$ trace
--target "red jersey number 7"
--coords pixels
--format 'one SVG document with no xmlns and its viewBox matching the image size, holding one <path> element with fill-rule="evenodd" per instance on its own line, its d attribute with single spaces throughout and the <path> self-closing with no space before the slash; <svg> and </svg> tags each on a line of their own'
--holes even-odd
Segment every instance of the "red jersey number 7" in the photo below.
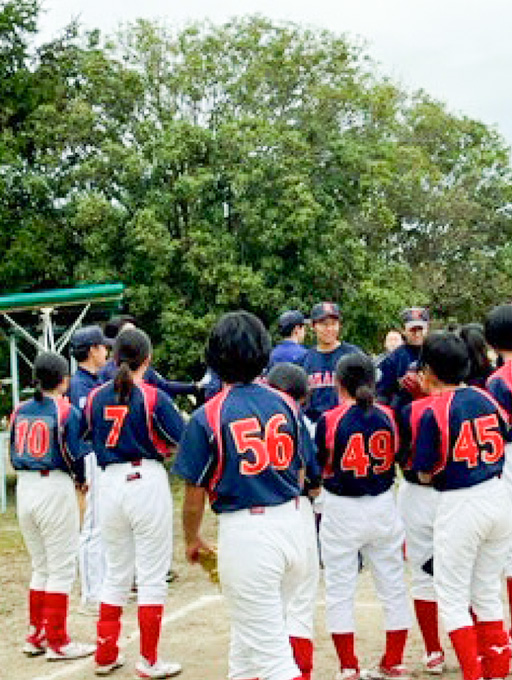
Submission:
<svg viewBox="0 0 512 680">
<path fill-rule="evenodd" d="M 106 406 L 104 409 L 104 419 L 113 421 L 111 428 L 105 443 L 106 447 L 114 447 L 117 445 L 124 420 L 128 412 L 128 406 L 122 405 L 118 405 L 114 406 Z"/>
</svg>

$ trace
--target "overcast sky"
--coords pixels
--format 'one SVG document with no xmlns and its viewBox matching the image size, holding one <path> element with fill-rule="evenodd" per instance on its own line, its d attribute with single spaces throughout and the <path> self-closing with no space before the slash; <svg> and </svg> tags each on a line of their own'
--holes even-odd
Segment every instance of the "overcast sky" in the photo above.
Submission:
<svg viewBox="0 0 512 680">
<path fill-rule="evenodd" d="M 512 146 L 512 0 L 307 0 L 188 0 L 182 2 L 159 0 L 44 0 L 40 25 L 43 39 L 51 38 L 73 18 L 78 18 L 84 28 L 99 28 L 108 33 L 121 22 L 131 21 L 138 17 L 162 19 L 171 24 L 181 26 L 190 20 L 208 19 L 220 23 L 234 16 L 259 13 L 276 20 L 289 20 L 363 38 L 367 42 L 369 55 L 381 64 L 381 71 L 409 89 L 423 88 L 433 96 L 447 103 L 451 111 L 464 114 L 495 126 Z"/>
</svg>

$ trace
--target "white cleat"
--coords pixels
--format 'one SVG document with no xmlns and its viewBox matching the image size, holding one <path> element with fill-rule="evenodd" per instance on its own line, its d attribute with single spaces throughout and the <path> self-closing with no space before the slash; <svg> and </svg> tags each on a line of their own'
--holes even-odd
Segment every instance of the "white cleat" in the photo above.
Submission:
<svg viewBox="0 0 512 680">
<path fill-rule="evenodd" d="M 47 648 L 44 641 L 37 642 L 33 641 L 27 639 L 24 644 L 22 650 L 24 654 L 30 657 L 38 656 L 44 654 Z"/>
<path fill-rule="evenodd" d="M 108 675 L 117 669 L 123 666 L 125 662 L 124 656 L 119 655 L 115 661 L 109 664 L 99 665 L 101 664 L 96 664 L 95 670 L 95 674 L 99 676 L 104 676 Z"/>
<path fill-rule="evenodd" d="M 70 642 L 57 649 L 54 649 L 50 647 L 46 650 L 46 658 L 48 661 L 69 660 L 83 658 L 92 655 L 96 650 L 96 645 L 70 641 Z"/>
<path fill-rule="evenodd" d="M 346 669 L 341 670 L 336 673 L 335 680 L 359 680 L 361 676 L 360 671 L 355 669 L 344 668 Z"/>
<path fill-rule="evenodd" d="M 422 660 L 423 669 L 427 673 L 437 675 L 443 673 L 445 665 L 445 661 L 444 652 L 440 651 L 436 651 L 424 656 Z"/>
<path fill-rule="evenodd" d="M 136 673 L 139 678 L 158 678 L 156 679 L 173 677 L 181 673 L 182 667 L 179 663 L 171 662 L 165 662 L 158 660 L 151 666 L 145 658 L 141 658 L 136 665 Z"/>
</svg>

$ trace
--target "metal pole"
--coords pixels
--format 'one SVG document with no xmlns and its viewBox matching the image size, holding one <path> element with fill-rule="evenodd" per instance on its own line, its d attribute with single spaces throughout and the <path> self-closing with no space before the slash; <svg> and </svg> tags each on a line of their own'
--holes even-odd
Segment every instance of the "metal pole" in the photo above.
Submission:
<svg viewBox="0 0 512 680">
<path fill-rule="evenodd" d="M 10 357 L 11 373 L 12 385 L 11 383 L 13 408 L 17 407 L 19 403 L 19 380 L 18 365 L 17 346 L 17 342 L 15 334 L 11 334 L 9 337 Z"/>
</svg>

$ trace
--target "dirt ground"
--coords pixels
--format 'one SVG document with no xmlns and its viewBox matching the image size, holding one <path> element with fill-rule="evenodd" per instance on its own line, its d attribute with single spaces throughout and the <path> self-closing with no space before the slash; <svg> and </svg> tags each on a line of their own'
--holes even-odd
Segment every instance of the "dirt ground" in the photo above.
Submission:
<svg viewBox="0 0 512 680">
<path fill-rule="evenodd" d="M 227 678 L 227 656 L 229 629 L 226 611 L 218 587 L 210 583 L 201 568 L 189 566 L 184 559 L 180 522 L 180 488 L 175 488 L 175 554 L 173 567 L 179 577 L 170 585 L 160 645 L 161 658 L 179 661 L 183 666 L 182 680 L 219 680 Z M 43 657 L 27 658 L 20 652 L 27 626 L 26 600 L 30 569 L 28 557 L 19 531 L 11 498 L 7 513 L 0 516 L 0 680 L 77 680 L 96 677 L 93 672 L 94 665 L 91 659 L 49 663 Z M 369 569 L 365 569 L 360 577 L 356 609 L 358 630 L 356 640 L 358 654 L 363 668 L 373 665 L 381 657 L 384 641 L 381 609 L 376 599 Z M 324 615 L 324 592 L 321 584 L 318 599 L 314 680 L 333 680 L 337 666 L 331 641 L 325 630 Z M 136 603 L 130 603 L 124 613 L 121 643 L 127 664 L 112 675 L 118 680 L 134 678 L 134 665 L 138 657 L 138 637 L 136 621 Z M 95 618 L 78 614 L 78 590 L 76 585 L 70 600 L 69 633 L 75 640 L 95 642 Z M 417 629 L 414 625 L 408 643 L 405 661 L 417 678 L 428 677 L 419 672 L 418 663 L 423 653 Z M 444 673 L 452 678 L 461 677 L 452 652 L 445 638 L 449 669 Z M 215 537 L 215 518 L 209 512 L 206 517 L 207 533 L 211 539 Z"/>
</svg>

